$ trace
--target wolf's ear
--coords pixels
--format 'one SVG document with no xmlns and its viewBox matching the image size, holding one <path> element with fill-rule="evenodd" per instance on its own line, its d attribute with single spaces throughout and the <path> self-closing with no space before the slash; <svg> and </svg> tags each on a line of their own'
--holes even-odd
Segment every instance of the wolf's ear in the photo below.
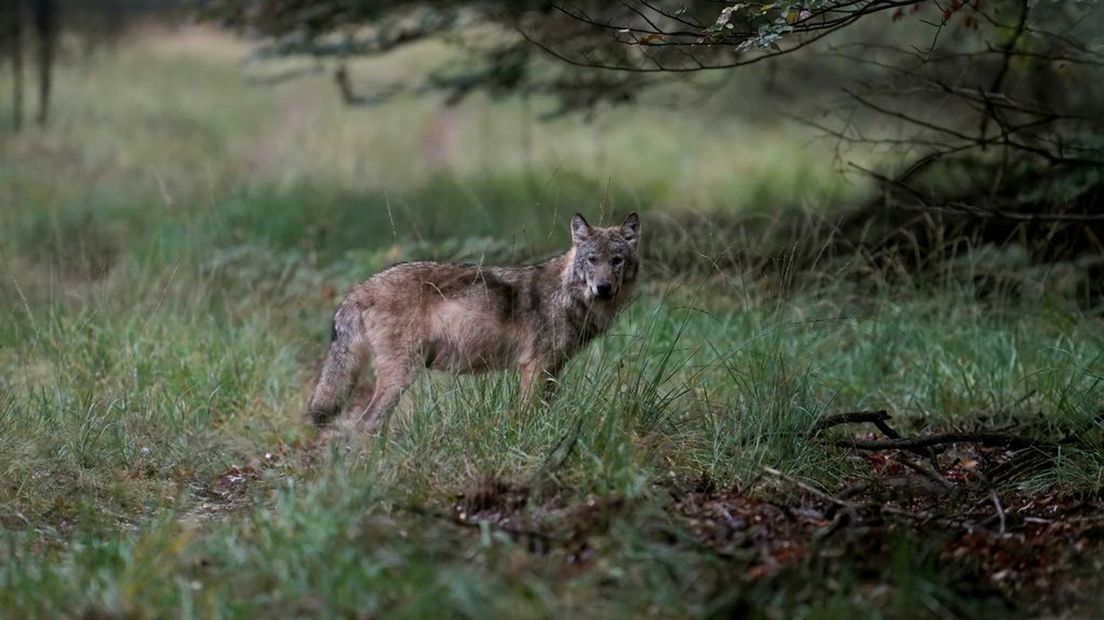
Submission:
<svg viewBox="0 0 1104 620">
<path fill-rule="evenodd" d="M 624 239 L 634 246 L 636 245 L 640 234 L 640 226 L 639 217 L 636 212 L 632 212 L 625 217 L 620 227 L 620 233 Z"/>
<path fill-rule="evenodd" d="M 591 235 L 592 231 L 590 226 L 581 214 L 577 213 L 572 217 L 571 223 L 572 237 L 573 243 L 577 244 L 585 240 Z"/>
</svg>

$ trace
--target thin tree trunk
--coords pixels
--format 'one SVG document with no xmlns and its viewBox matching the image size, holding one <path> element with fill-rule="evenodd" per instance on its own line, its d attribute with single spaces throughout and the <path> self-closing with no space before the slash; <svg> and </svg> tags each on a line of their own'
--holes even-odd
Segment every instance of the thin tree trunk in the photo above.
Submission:
<svg viewBox="0 0 1104 620">
<path fill-rule="evenodd" d="M 21 0 L 7 0 L 8 16 L 7 31 L 8 47 L 7 52 L 10 57 L 12 65 L 12 113 L 13 127 L 17 130 L 21 128 L 23 123 L 23 17 Z"/>
<path fill-rule="evenodd" d="M 52 69 L 58 36 L 58 9 L 56 0 L 36 0 L 34 4 L 34 20 L 37 37 L 38 49 L 37 57 L 39 72 L 39 105 L 37 121 L 40 126 L 44 126 L 48 120 L 52 75 Z"/>
</svg>

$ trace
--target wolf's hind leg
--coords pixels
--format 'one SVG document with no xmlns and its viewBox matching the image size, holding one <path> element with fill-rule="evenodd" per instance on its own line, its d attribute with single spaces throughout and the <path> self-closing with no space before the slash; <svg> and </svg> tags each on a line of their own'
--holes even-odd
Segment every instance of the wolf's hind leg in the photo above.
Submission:
<svg viewBox="0 0 1104 620">
<path fill-rule="evenodd" d="M 400 358 L 390 358 L 385 362 L 377 360 L 375 368 L 376 375 L 374 392 L 371 400 L 360 415 L 359 425 L 362 430 L 370 432 L 376 429 L 387 415 L 397 404 L 402 394 L 410 385 L 416 376 L 417 368 L 412 357 L 408 360 L 405 356 Z"/>
</svg>

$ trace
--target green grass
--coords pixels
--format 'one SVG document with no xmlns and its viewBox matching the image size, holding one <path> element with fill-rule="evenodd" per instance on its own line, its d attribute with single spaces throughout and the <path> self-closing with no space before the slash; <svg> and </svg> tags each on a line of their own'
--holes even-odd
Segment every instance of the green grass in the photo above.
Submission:
<svg viewBox="0 0 1104 620">
<path fill-rule="evenodd" d="M 759 485 L 764 465 L 830 490 L 863 471 L 855 458 L 807 437 L 816 419 L 831 411 L 884 407 L 918 430 L 1007 423 L 1041 411 L 1045 430 L 1093 423 L 1104 400 L 1099 322 L 1043 283 L 1037 295 L 981 302 L 970 286 L 953 280 L 889 287 L 875 278 L 795 285 L 711 270 L 717 256 L 699 255 L 690 280 L 656 266 L 633 309 L 568 367 L 560 397 L 548 411 L 524 410 L 511 372 L 464 378 L 426 376 L 405 396 L 382 437 L 317 441 L 302 416 L 310 374 L 324 347 L 335 295 L 389 262 L 417 257 L 496 262 L 532 259 L 564 247 L 569 213 L 642 209 L 648 257 L 686 250 L 681 239 L 648 231 L 674 231 L 688 208 L 744 213 L 840 195 L 840 186 L 807 155 L 781 175 L 776 161 L 805 152 L 787 133 L 669 118 L 648 110 L 602 115 L 595 129 L 572 119 L 535 127 L 535 169 L 520 168 L 515 148 L 488 146 L 511 133 L 490 121 L 518 110 L 516 102 L 470 102 L 456 112 L 456 146 L 436 170 L 426 163 L 415 128 L 440 109 L 422 101 L 345 111 L 323 77 L 267 89 L 247 86 L 233 60 L 241 48 L 205 34 L 184 33 L 158 43 L 146 40 L 99 64 L 94 79 L 69 66 L 60 75 L 56 126 L 4 139 L 0 319 L 0 605 L 8 616 L 210 617 L 301 616 L 674 616 L 734 613 L 757 617 L 969 615 L 1004 610 L 1005 600 L 973 591 L 938 559 L 938 544 L 899 532 L 887 535 L 885 562 L 846 557 L 837 564 L 788 567 L 766 581 L 744 577 L 754 559 L 717 554 L 699 541 L 673 505 L 672 491 L 705 479 L 723 487 Z M 1099 449 L 1071 449 L 1057 466 L 1011 480 L 1010 488 L 1100 493 L 1104 464 Z M 556 540 L 542 542 L 491 523 L 460 526 L 447 517 L 455 510 L 506 510 L 472 499 L 495 481 L 530 494 L 513 517 L 521 531 L 540 529 Z M 740 162 L 717 161 L 737 134 L 770 145 Z M 603 165 L 581 175 L 571 161 L 597 144 L 608 150 Z M 707 245 L 709 252 L 736 256 L 739 237 L 722 228 Z"/>
</svg>

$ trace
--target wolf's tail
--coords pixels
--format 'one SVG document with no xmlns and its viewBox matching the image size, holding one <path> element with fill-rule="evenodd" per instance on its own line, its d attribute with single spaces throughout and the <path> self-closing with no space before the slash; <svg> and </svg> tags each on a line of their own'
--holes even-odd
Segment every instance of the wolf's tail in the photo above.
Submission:
<svg viewBox="0 0 1104 620">
<path fill-rule="evenodd" d="M 363 366 L 366 350 L 362 318 L 356 308 L 344 303 L 336 312 L 333 320 L 330 346 L 318 374 L 318 378 L 308 406 L 308 416 L 312 424 L 319 427 L 324 426 L 340 413 L 349 399 Z"/>
</svg>

